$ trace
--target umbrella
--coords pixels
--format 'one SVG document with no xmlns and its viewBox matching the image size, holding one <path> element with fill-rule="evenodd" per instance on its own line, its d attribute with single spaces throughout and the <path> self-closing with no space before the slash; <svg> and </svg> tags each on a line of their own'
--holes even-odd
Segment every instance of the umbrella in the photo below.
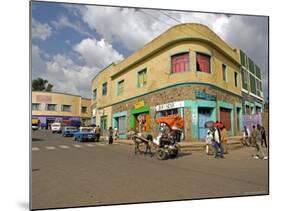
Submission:
<svg viewBox="0 0 281 211">
<path fill-rule="evenodd" d="M 210 128 L 214 127 L 215 124 L 214 121 L 207 121 L 206 123 L 205 121 L 204 127 L 206 128 Z"/>
</svg>

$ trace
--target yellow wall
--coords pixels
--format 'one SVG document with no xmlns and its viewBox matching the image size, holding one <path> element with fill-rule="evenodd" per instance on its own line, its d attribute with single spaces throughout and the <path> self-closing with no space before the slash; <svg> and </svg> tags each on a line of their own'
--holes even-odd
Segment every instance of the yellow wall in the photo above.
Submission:
<svg viewBox="0 0 281 211">
<path fill-rule="evenodd" d="M 181 24 L 171 28 L 119 63 L 108 67 L 101 71 L 92 81 L 92 90 L 97 88 L 97 99 L 92 101 L 92 105 L 97 108 L 101 108 L 106 107 L 123 100 L 139 95 L 170 85 L 183 82 L 203 82 L 213 84 L 229 91 L 233 93 L 241 96 L 241 84 L 240 63 L 238 53 L 229 46 L 211 30 L 206 26 L 199 24 Z M 190 65 L 190 71 L 179 73 L 171 74 L 171 56 L 175 54 L 189 51 Z M 208 53 L 211 57 L 211 74 L 196 71 L 195 52 Z M 137 88 L 137 72 L 145 68 L 147 69 L 147 84 L 141 88 Z M 121 96 L 117 96 L 117 82 L 124 79 L 125 83 L 124 92 Z M 222 74 L 222 63 L 227 64 L 228 78 L 227 82 L 223 81 Z M 102 96 L 102 83 L 108 81 L 108 92 L 107 96 Z M 239 79 L 238 88 L 234 84 L 234 71 L 237 71 Z M 98 112 L 97 114 L 97 124 L 99 124 Z"/>
<path fill-rule="evenodd" d="M 81 99 L 81 107 L 83 106 L 87 107 L 87 112 L 85 113 L 81 112 L 81 117 L 84 118 L 90 118 L 91 116 L 91 101 L 90 99 L 82 98 Z"/>
<path fill-rule="evenodd" d="M 102 109 L 98 109 L 96 116 L 96 125 L 97 125 L 101 126 L 100 121 L 102 116 L 107 116 L 107 130 L 111 125 L 112 127 L 112 107 L 110 106 Z"/>
<path fill-rule="evenodd" d="M 49 92 L 45 92 L 33 91 L 32 94 L 32 103 L 40 103 L 40 110 L 36 111 L 37 110 L 32 110 L 32 115 L 39 115 L 60 116 L 70 116 L 81 117 L 81 105 L 84 105 L 88 107 L 88 112 L 87 114 L 83 114 L 83 117 L 91 118 L 91 107 L 90 109 L 91 100 L 89 99 L 84 99 L 82 100 L 80 96 L 61 93 Z M 45 109 L 45 105 L 47 104 L 56 104 L 56 111 L 46 111 Z M 61 105 L 71 105 L 72 107 L 71 112 L 61 111 Z M 49 98 L 48 102 L 42 101 L 41 101 L 37 98 L 41 96 L 45 96 L 49 97 Z"/>
<path fill-rule="evenodd" d="M 113 103 L 129 98 L 149 92 L 156 89 L 182 82 L 201 82 L 210 83 L 230 91 L 241 96 L 241 86 L 235 87 L 234 82 L 234 71 L 237 71 L 240 76 L 239 66 L 232 63 L 217 51 L 202 43 L 180 43 L 170 48 L 132 68 L 128 69 L 125 73 L 119 75 L 112 80 L 112 87 L 113 93 L 111 98 Z M 170 59 L 172 55 L 183 51 L 189 51 L 190 57 L 190 71 L 172 74 L 170 73 L 171 65 L 171 61 Z M 211 55 L 211 74 L 196 71 L 195 51 L 206 53 Z M 137 72 L 147 67 L 147 85 L 141 88 L 137 88 Z M 121 95 L 117 97 L 117 82 L 124 79 L 125 81 L 125 92 Z M 223 81 L 221 67 L 223 63 L 227 65 L 228 73 L 228 82 Z"/>
<path fill-rule="evenodd" d="M 108 67 L 102 72 L 95 77 L 92 82 L 92 91 L 95 89 L 97 89 L 97 96 L 96 100 L 93 100 L 92 98 L 92 104 L 93 108 L 95 108 L 95 104 L 102 105 L 107 105 L 111 103 L 112 101 L 111 96 L 112 98 L 112 85 L 110 76 L 115 69 L 115 65 L 113 64 Z M 107 94 L 106 96 L 102 96 L 102 84 L 105 82 L 107 82 Z"/>
</svg>

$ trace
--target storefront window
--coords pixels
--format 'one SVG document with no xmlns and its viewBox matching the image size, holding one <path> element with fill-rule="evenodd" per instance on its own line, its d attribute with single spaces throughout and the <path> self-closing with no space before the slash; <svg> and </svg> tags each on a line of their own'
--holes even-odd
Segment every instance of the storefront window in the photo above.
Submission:
<svg viewBox="0 0 281 211">
<path fill-rule="evenodd" d="M 150 120 L 149 113 L 139 113 L 141 114 L 137 114 L 135 115 L 136 121 L 136 129 L 140 132 L 146 132 L 144 131 L 148 132 L 150 129 Z"/>
<path fill-rule="evenodd" d="M 138 87 L 142 87 L 146 85 L 147 81 L 147 70 L 145 69 L 138 72 Z"/>
<path fill-rule="evenodd" d="M 227 72 L 226 65 L 224 64 L 222 64 L 222 72 L 223 80 L 226 81 L 227 81 L 227 78 L 226 73 L 227 75 L 226 70 Z"/>
<path fill-rule="evenodd" d="M 180 53 L 182 54 L 178 54 L 171 57 L 171 72 L 174 73 L 188 71 L 189 69 L 189 54 L 187 53 Z"/>
<path fill-rule="evenodd" d="M 93 92 L 93 100 L 96 100 L 97 94 L 97 89 L 94 89 Z"/>
<path fill-rule="evenodd" d="M 82 114 L 83 113 L 87 113 L 87 107 L 86 106 L 82 106 L 81 109 Z"/>
<path fill-rule="evenodd" d="M 32 103 L 32 110 L 40 110 L 40 104 L 38 103 Z"/>
<path fill-rule="evenodd" d="M 50 111 L 55 111 L 56 109 L 56 104 L 46 104 L 46 106 L 45 110 Z"/>
<path fill-rule="evenodd" d="M 71 110 L 72 106 L 70 105 L 62 105 L 61 107 L 61 111 L 67 112 L 71 112 Z"/>
<path fill-rule="evenodd" d="M 124 80 L 122 80 L 118 82 L 117 89 L 117 94 L 118 96 L 123 94 L 124 92 Z"/>
<path fill-rule="evenodd" d="M 234 74 L 235 86 L 238 87 L 238 73 L 236 72 L 234 72 Z"/>
<path fill-rule="evenodd" d="M 210 58 L 212 58 L 208 55 L 200 53 L 197 53 L 196 56 L 196 65 L 197 71 L 202 72 L 211 73 L 210 62 Z"/>
<path fill-rule="evenodd" d="M 106 82 L 102 84 L 102 93 L 103 97 L 105 95 L 107 95 L 107 82 Z"/>
</svg>

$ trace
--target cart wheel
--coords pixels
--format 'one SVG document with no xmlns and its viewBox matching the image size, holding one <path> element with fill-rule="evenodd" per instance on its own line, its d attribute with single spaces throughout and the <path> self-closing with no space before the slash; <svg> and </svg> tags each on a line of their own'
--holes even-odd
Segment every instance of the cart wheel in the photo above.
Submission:
<svg viewBox="0 0 281 211">
<path fill-rule="evenodd" d="M 162 160 L 168 159 L 167 158 L 167 154 L 165 150 L 161 148 L 162 149 L 158 149 L 156 153 L 157 155 L 157 159 Z"/>
</svg>

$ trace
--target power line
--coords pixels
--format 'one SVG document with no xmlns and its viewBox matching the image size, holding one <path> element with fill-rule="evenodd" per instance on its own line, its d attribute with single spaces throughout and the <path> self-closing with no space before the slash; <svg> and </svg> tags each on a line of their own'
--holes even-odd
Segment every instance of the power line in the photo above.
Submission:
<svg viewBox="0 0 281 211">
<path fill-rule="evenodd" d="M 169 26 L 170 27 L 171 27 L 173 26 L 163 21 L 157 17 L 154 16 L 148 13 L 143 11 L 144 10 L 138 10 L 141 12 L 154 18 L 155 19 L 156 19 L 161 22 Z"/>
<path fill-rule="evenodd" d="M 181 24 L 182 22 L 171 16 L 164 12 L 163 11 L 159 10 L 159 12 L 172 19 L 177 22 Z"/>
</svg>

